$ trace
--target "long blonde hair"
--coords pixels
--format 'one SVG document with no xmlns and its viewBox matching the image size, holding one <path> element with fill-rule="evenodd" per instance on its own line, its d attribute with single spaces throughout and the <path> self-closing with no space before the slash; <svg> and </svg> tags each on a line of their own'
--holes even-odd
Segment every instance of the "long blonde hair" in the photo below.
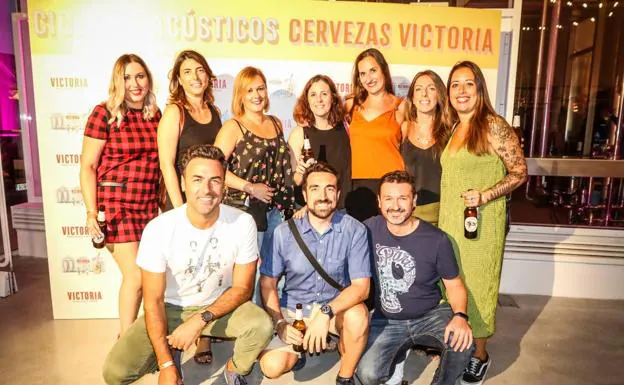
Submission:
<svg viewBox="0 0 624 385">
<path fill-rule="evenodd" d="M 109 89 L 109 95 L 106 103 L 106 107 L 111 116 L 108 122 L 110 124 L 116 121 L 121 122 L 128 108 L 125 102 L 125 68 L 131 63 L 137 63 L 142 66 L 146 73 L 149 83 L 149 89 L 144 101 L 143 108 L 143 116 L 145 120 L 151 120 L 155 115 L 158 109 L 155 95 L 153 91 L 153 79 L 152 75 L 144 61 L 138 56 L 134 54 L 124 54 L 117 59 L 113 68 Z"/>
</svg>

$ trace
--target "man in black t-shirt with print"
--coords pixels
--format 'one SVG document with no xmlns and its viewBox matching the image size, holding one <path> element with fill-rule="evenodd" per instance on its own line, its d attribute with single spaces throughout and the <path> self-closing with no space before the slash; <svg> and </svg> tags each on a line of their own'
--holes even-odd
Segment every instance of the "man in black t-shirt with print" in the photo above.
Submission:
<svg viewBox="0 0 624 385">
<path fill-rule="evenodd" d="M 440 365 L 431 384 L 452 385 L 461 376 L 471 354 L 473 338 L 466 313 L 467 292 L 461 279 L 451 243 L 445 233 L 425 221 L 411 216 L 416 200 L 412 178 L 406 171 L 393 171 L 381 177 L 378 199 L 382 215 L 371 218 L 365 222 L 368 229 L 373 261 L 372 268 L 376 292 L 375 304 L 366 351 L 359 362 L 358 376 L 364 385 L 376 385 L 389 379 L 394 370 L 397 358 L 404 356 L 404 351 L 415 345 L 430 346 L 442 351 Z M 441 293 L 437 284 L 441 278 L 447 293 L 448 303 L 441 303 Z"/>
</svg>

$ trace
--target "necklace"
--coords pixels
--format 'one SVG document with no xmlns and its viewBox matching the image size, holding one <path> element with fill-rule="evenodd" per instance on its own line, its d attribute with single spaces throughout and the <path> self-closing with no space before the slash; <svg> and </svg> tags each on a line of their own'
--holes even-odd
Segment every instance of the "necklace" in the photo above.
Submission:
<svg viewBox="0 0 624 385">
<path fill-rule="evenodd" d="M 431 136 L 427 137 L 418 135 L 414 138 L 417 143 L 423 146 L 429 145 L 429 144 L 433 142 L 433 137 Z"/>
</svg>

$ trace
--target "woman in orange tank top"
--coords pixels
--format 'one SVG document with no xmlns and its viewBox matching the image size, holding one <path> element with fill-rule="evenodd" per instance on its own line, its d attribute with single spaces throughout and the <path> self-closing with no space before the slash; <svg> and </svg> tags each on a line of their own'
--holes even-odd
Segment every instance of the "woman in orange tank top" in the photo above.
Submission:
<svg viewBox="0 0 624 385">
<path fill-rule="evenodd" d="M 400 153 L 401 133 L 401 124 L 403 120 L 404 103 L 402 99 L 394 95 L 393 86 L 388 64 L 381 52 L 373 47 L 360 53 L 355 60 L 352 79 L 353 93 L 347 100 L 346 106 L 350 120 L 349 130 L 352 156 L 352 168 L 353 190 L 347 197 L 345 204 L 348 213 L 361 221 L 378 214 L 377 202 L 376 198 L 379 180 L 385 173 L 397 170 L 404 170 L 404 164 Z"/>
</svg>

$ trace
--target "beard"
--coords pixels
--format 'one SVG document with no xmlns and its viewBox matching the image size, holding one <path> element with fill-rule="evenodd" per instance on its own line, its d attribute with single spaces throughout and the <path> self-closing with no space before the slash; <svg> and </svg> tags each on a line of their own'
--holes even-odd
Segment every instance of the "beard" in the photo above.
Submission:
<svg viewBox="0 0 624 385">
<path fill-rule="evenodd" d="M 392 210 L 388 209 L 383 213 L 386 220 L 390 223 L 394 225 L 401 225 L 406 223 L 410 219 L 411 215 L 411 211 L 405 210 L 406 209 Z"/>
<path fill-rule="evenodd" d="M 316 217 L 320 219 L 326 219 L 332 215 L 335 210 L 335 204 L 332 205 L 332 202 L 328 200 L 320 200 L 314 202 L 312 206 L 307 205 L 307 210 Z M 318 206 L 322 204 L 326 204 L 326 208 L 318 208 Z"/>
</svg>

